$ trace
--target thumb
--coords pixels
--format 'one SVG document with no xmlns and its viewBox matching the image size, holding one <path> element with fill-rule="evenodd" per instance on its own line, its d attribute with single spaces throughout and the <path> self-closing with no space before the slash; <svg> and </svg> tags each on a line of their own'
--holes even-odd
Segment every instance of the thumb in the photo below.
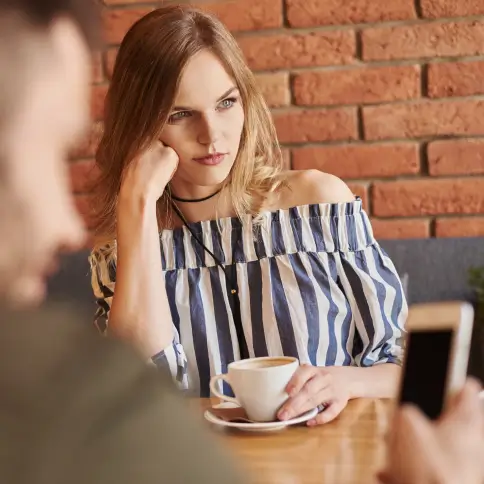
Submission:
<svg viewBox="0 0 484 484">
<path fill-rule="evenodd" d="M 412 405 L 402 407 L 400 414 L 400 428 L 405 429 L 411 438 L 419 442 L 430 442 L 433 438 L 433 431 L 432 424 L 428 418 L 416 407 Z"/>
<path fill-rule="evenodd" d="M 480 383 L 473 379 L 468 379 L 462 389 L 452 400 L 442 417 L 441 422 L 458 421 L 464 424 L 469 424 L 473 425 L 476 419 L 482 418 L 481 409 L 482 404 L 479 398 L 479 393 L 481 389 Z"/>
</svg>

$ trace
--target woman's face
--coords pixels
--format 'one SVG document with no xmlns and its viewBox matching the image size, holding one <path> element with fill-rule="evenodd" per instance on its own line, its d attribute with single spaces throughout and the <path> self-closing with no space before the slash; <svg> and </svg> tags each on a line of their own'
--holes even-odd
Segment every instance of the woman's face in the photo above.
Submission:
<svg viewBox="0 0 484 484">
<path fill-rule="evenodd" d="M 178 92 L 175 99 L 174 107 L 160 137 L 161 141 L 175 150 L 179 157 L 179 165 L 172 182 L 174 193 L 180 196 L 191 192 L 194 187 L 210 187 L 219 185 L 228 177 L 237 155 L 244 123 L 244 112 L 239 92 L 234 81 L 226 71 L 223 65 L 209 50 L 200 52 L 189 61 L 181 77 Z"/>
</svg>

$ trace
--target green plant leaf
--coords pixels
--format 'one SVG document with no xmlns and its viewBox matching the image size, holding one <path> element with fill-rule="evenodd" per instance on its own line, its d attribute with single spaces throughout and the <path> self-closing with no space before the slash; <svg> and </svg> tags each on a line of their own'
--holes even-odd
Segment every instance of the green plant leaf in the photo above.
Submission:
<svg viewBox="0 0 484 484">
<path fill-rule="evenodd" d="M 484 267 L 471 267 L 468 272 L 468 282 L 470 286 L 474 291 L 477 299 L 478 306 L 484 305 Z M 479 313 L 484 315 L 484 308 L 480 309 Z"/>
</svg>

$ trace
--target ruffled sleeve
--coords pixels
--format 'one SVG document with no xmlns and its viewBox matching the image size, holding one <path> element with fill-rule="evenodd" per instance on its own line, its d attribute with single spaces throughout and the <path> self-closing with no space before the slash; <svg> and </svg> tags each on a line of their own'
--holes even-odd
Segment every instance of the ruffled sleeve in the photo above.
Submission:
<svg viewBox="0 0 484 484">
<path fill-rule="evenodd" d="M 108 330 L 109 315 L 115 288 L 116 272 L 116 265 L 114 261 L 107 261 L 107 252 L 102 249 L 91 253 L 89 260 L 91 268 L 91 283 L 98 308 L 95 315 L 94 323 L 99 332 L 107 336 Z M 148 363 L 154 365 L 159 368 L 170 372 L 178 387 L 183 390 L 188 389 L 187 366 L 187 359 L 183 347 L 180 342 L 178 331 L 173 326 L 174 336 L 172 344 L 157 354 L 152 356 Z"/>
<path fill-rule="evenodd" d="M 365 212 L 361 210 L 351 219 L 341 220 L 339 224 L 340 241 L 338 249 L 340 266 L 339 279 L 352 313 L 356 329 L 351 350 L 354 363 L 359 366 L 366 367 L 376 364 L 387 363 L 402 364 L 404 327 L 408 312 L 403 286 L 394 265 L 385 252 L 374 238 L 370 222 Z M 344 243 L 343 239 L 349 243 Z"/>
</svg>

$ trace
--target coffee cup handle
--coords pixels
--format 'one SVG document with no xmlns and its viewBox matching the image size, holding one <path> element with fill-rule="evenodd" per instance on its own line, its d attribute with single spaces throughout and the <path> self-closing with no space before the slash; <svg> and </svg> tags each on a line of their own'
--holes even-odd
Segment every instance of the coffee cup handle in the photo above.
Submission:
<svg viewBox="0 0 484 484">
<path fill-rule="evenodd" d="M 214 395 L 220 399 L 225 401 L 234 403 L 240 406 L 240 404 L 237 400 L 237 399 L 232 397 L 221 394 L 216 387 L 217 382 L 220 380 L 224 381 L 230 384 L 229 378 L 227 374 L 220 374 L 222 375 L 217 375 L 211 378 L 210 383 L 210 389 L 213 395 Z"/>
</svg>

